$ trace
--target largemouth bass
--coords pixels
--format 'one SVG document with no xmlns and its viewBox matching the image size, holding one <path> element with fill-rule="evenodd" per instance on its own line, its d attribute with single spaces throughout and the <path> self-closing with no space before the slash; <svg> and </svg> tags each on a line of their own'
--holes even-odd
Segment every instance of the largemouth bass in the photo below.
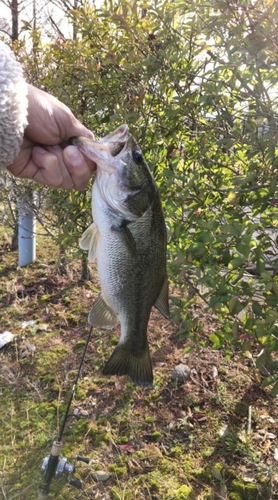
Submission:
<svg viewBox="0 0 278 500">
<path fill-rule="evenodd" d="M 151 309 L 153 304 L 165 317 L 169 318 L 168 293 L 168 284 L 166 270 L 166 229 L 158 190 L 152 175 L 139 147 L 125 125 L 123 125 L 99 141 L 95 141 L 82 137 L 74 138 L 73 142 L 83 154 L 93 160 L 98 165 L 92 192 L 92 205 L 93 223 L 85 232 L 79 242 L 82 249 L 88 251 L 88 261 L 97 260 L 98 273 L 101 285 L 101 291 L 89 314 L 88 321 L 90 325 L 105 328 L 114 328 L 120 321 L 121 333 L 119 342 L 103 370 L 103 375 L 129 375 L 136 385 L 151 385 L 153 381 L 152 367 L 147 338 L 147 328 Z"/>
</svg>

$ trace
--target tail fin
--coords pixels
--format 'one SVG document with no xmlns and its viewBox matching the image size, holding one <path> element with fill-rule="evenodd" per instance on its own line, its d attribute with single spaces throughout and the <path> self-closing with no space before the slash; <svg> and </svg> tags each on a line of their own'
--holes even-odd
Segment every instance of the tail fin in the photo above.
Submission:
<svg viewBox="0 0 278 500">
<path fill-rule="evenodd" d="M 142 386 L 152 386 L 153 382 L 153 377 L 151 361 L 148 345 L 147 345 L 143 352 L 138 355 L 133 352 L 126 344 L 118 344 L 105 366 L 103 370 L 103 375 L 129 375 L 134 384 Z"/>
</svg>

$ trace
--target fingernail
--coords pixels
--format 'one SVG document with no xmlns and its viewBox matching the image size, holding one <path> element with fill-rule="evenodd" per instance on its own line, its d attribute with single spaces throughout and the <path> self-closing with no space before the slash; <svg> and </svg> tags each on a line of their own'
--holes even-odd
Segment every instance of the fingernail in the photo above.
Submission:
<svg viewBox="0 0 278 500">
<path fill-rule="evenodd" d="M 73 166 L 79 166 L 83 163 L 83 159 L 81 154 L 78 150 L 78 149 L 72 146 L 70 146 L 66 151 L 66 153 L 68 157 L 68 159 Z"/>
</svg>

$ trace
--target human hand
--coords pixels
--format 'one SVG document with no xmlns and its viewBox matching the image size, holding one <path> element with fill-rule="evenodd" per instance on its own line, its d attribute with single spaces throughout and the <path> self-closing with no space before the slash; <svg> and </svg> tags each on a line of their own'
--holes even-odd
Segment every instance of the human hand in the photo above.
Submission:
<svg viewBox="0 0 278 500">
<path fill-rule="evenodd" d="M 71 145 L 64 148 L 60 144 L 74 136 L 83 136 L 89 138 L 94 138 L 93 134 L 75 118 L 67 106 L 51 95 L 33 86 L 28 84 L 28 125 L 25 130 L 23 143 L 19 154 L 12 164 L 7 168 L 16 177 L 31 179 L 39 183 L 54 187 L 60 187 L 64 189 L 74 188 L 78 190 L 84 190 L 90 178 L 96 169 L 96 165 L 90 160 L 82 155 L 77 147 Z"/>
</svg>

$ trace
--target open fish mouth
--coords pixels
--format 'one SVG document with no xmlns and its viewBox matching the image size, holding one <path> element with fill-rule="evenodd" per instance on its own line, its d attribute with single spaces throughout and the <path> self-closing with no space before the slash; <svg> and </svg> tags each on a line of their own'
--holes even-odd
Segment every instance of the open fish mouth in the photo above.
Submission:
<svg viewBox="0 0 278 500">
<path fill-rule="evenodd" d="M 83 137 L 75 137 L 71 138 L 71 144 L 77 146 L 80 151 L 96 163 L 99 167 L 105 171 L 110 172 L 116 168 L 117 168 L 118 162 L 121 161 L 121 155 L 126 149 L 128 143 L 131 136 L 128 130 L 128 126 L 124 124 L 119 127 L 114 131 L 97 141 Z"/>
</svg>

